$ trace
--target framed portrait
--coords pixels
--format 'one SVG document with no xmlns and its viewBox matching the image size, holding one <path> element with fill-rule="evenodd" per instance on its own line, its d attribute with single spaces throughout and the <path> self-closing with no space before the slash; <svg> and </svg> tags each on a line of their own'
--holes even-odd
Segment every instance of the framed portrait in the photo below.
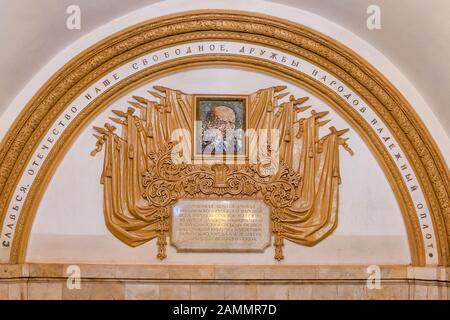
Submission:
<svg viewBox="0 0 450 320">
<path fill-rule="evenodd" d="M 247 116 L 248 96 L 238 95 L 195 95 L 194 122 L 193 153 L 194 159 L 206 159 L 221 160 L 225 158 L 246 159 L 247 155 L 247 144 L 245 132 L 247 128 Z"/>
</svg>

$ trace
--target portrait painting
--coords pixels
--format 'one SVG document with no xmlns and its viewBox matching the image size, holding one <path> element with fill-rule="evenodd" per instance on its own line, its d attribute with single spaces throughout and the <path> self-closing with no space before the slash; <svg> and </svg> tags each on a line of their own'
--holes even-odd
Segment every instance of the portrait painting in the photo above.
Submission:
<svg viewBox="0 0 450 320">
<path fill-rule="evenodd" d="M 195 117 L 195 126 L 194 149 L 196 157 L 214 157 L 226 155 L 227 156 L 245 156 L 246 146 L 245 138 L 246 122 L 246 109 L 247 105 L 245 97 L 233 96 L 196 96 Z"/>
</svg>

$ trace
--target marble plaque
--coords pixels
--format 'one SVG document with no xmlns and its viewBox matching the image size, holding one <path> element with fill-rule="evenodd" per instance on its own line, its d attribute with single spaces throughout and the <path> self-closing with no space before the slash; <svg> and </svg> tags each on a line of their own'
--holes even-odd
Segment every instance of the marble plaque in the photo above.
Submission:
<svg viewBox="0 0 450 320">
<path fill-rule="evenodd" d="M 263 252 L 270 244 L 271 235 L 270 228 L 270 210 L 262 200 L 258 200 L 184 199 L 177 202 L 172 208 L 171 244 L 180 252 L 194 252 L 198 251 L 219 252 Z"/>
</svg>

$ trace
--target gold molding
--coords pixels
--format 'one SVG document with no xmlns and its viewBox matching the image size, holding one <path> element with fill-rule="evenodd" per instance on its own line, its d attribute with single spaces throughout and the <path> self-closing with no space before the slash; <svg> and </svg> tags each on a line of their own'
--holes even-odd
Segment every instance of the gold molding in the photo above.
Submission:
<svg viewBox="0 0 450 320">
<path fill-rule="evenodd" d="M 449 178 L 447 166 L 431 136 L 410 105 L 386 79 L 358 55 L 329 38 L 303 26 L 268 16 L 230 11 L 216 11 L 204 10 L 158 18 L 126 29 L 91 47 L 69 62 L 48 81 L 25 107 L 8 132 L 1 145 L 0 154 L 0 217 L 3 222 L 9 201 L 27 162 L 49 126 L 69 103 L 85 88 L 113 69 L 150 50 L 173 44 L 195 40 L 218 39 L 237 40 L 263 44 L 299 56 L 317 65 L 336 76 L 347 84 L 367 102 L 388 125 L 412 164 L 428 202 L 439 244 L 439 260 L 441 265 L 447 265 L 450 259 L 449 250 L 450 217 Z M 128 86 L 150 74 L 150 69 L 139 73 L 139 77 L 131 77 L 124 80 L 112 90 L 109 96 L 103 95 L 84 110 L 71 125 L 71 132 L 66 131 L 49 156 L 30 190 L 18 224 L 11 254 L 11 262 L 23 261 L 35 210 L 53 170 L 78 131 L 74 124 L 85 123 L 98 111 Z M 397 194 L 405 217 L 414 264 L 424 265 L 423 243 L 415 211 L 400 174 L 386 153 L 381 151 L 379 138 L 370 132 L 366 132 L 366 137 L 374 148 Z M 302 79 L 308 86 L 313 87 L 342 107 L 344 111 L 362 131 L 365 126 L 351 110 L 346 110 L 340 98 L 314 81 L 271 63 L 272 73 L 286 73 L 290 77 Z M 207 57 L 191 57 L 151 68 L 156 73 L 182 66 L 188 61 L 193 62 L 208 61 Z M 230 61 L 244 63 L 245 59 L 234 57 L 221 57 L 217 55 L 213 57 L 218 64 Z M 270 64 L 254 58 L 247 59 L 247 63 L 265 68 Z"/>
</svg>

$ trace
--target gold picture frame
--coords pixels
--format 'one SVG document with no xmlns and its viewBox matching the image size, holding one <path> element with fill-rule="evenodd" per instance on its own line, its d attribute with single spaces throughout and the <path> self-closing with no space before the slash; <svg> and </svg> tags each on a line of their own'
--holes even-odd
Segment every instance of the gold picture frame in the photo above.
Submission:
<svg viewBox="0 0 450 320">
<path fill-rule="evenodd" d="M 211 164 L 216 163 L 245 163 L 248 159 L 249 148 L 248 144 L 249 142 L 246 132 L 248 128 L 248 111 L 249 99 L 248 95 L 207 94 L 194 94 L 193 120 L 192 149 L 192 158 L 195 163 L 199 161 L 202 163 L 206 162 Z M 205 155 L 203 151 L 203 129 L 203 123 L 207 112 L 213 108 L 223 106 L 232 109 L 235 114 L 235 123 L 237 126 L 233 130 L 241 130 L 240 142 L 242 143 L 242 148 L 237 147 L 233 153 L 211 154 Z M 233 139 L 233 147 L 236 147 L 237 142 Z"/>
</svg>

